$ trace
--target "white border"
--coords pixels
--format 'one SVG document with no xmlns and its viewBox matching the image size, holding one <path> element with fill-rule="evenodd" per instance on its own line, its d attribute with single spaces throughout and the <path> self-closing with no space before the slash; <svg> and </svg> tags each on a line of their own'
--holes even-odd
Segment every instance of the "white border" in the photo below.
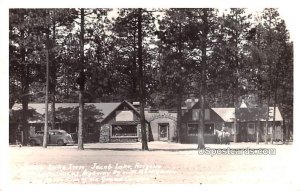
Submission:
<svg viewBox="0 0 300 191">
<path fill-rule="evenodd" d="M 91 1 L 85 0 L 56 0 L 48 1 L 26 0 L 2 0 L 0 3 L 0 77 L 1 98 L 0 119 L 0 147 L 1 151 L 0 156 L 0 190 L 8 190 L 8 187 L 2 187 L 4 183 L 7 186 L 8 176 L 8 135 L 8 91 L 8 21 L 8 8 L 56 8 L 71 7 L 76 8 L 80 7 L 89 8 L 93 7 L 104 8 L 127 8 L 132 7 L 163 8 L 174 7 L 172 8 L 183 7 L 212 7 L 219 8 L 240 7 L 256 9 L 260 9 L 266 7 L 272 7 L 279 8 L 280 15 L 286 22 L 288 30 L 290 31 L 291 39 L 294 43 L 294 118 L 294 135 L 295 153 L 299 153 L 299 140 L 299 119 L 298 115 L 300 106 L 299 103 L 299 89 L 298 85 L 299 79 L 299 63 L 298 54 L 299 56 L 298 40 L 300 32 L 299 29 L 298 11 L 297 1 L 269 0 L 201 0 L 194 1 L 172 0 L 95 0 Z M 274 187 L 270 185 L 264 186 L 246 185 L 224 185 L 211 187 L 206 185 L 202 186 L 196 185 L 173 185 L 172 189 L 184 190 L 188 188 L 192 190 L 211 189 L 221 190 L 225 189 L 261 190 L 259 189 L 268 190 L 294 190 L 297 188 L 291 188 L 286 185 Z M 170 186 L 154 185 L 140 185 L 136 186 L 116 185 L 98 185 L 96 186 L 89 186 L 89 189 L 93 189 L 97 190 L 102 189 L 135 190 L 152 190 L 161 189 L 166 190 Z M 71 185 L 66 188 L 74 190 L 87 190 L 86 186 Z M 16 186 L 10 185 L 9 190 L 24 190 L 24 185 Z M 295 168 L 299 168 L 299 154 L 294 154 Z M 46 190 L 61 189 L 61 185 L 49 185 Z M 26 185 L 27 189 L 41 190 L 42 188 L 38 185 L 36 186 Z M 294 169 L 295 176 L 298 177 L 299 169 Z"/>
</svg>

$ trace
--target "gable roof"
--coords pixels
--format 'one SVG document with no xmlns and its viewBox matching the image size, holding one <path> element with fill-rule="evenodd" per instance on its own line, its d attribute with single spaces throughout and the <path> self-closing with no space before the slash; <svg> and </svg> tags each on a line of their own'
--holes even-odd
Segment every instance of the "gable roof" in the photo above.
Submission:
<svg viewBox="0 0 300 191">
<path fill-rule="evenodd" d="M 235 108 L 211 108 L 215 113 L 221 117 L 224 122 L 234 122 L 235 117 L 237 117 L 237 120 L 241 122 L 244 121 L 266 121 L 265 117 L 266 115 L 267 109 L 265 108 L 239 108 L 237 112 L 237 114 L 235 114 Z M 275 117 L 275 121 L 283 121 L 283 119 L 278 107 L 276 107 Z M 269 107 L 269 121 L 273 121 L 274 109 L 274 107 Z M 197 102 L 191 109 L 199 108 L 199 102 Z M 205 108 L 209 108 L 206 105 Z M 186 114 L 189 112 L 185 113 Z"/>
<path fill-rule="evenodd" d="M 221 117 L 224 122 L 234 122 L 235 114 L 235 108 L 210 108 Z"/>
<path fill-rule="evenodd" d="M 283 121 L 283 118 L 280 111 L 278 107 L 276 107 L 275 110 L 275 121 Z M 270 107 L 269 110 L 270 110 L 270 114 L 269 121 L 273 120 L 274 111 L 274 107 Z"/>
<path fill-rule="evenodd" d="M 130 107 L 137 116 L 140 117 L 140 114 L 138 110 L 129 102 L 125 100 L 124 101 L 118 104 L 118 106 L 117 106 L 104 118 L 101 122 L 101 124 L 105 123 L 110 117 L 110 116 L 114 114 L 115 112 L 116 111 L 123 105 L 125 104 Z M 145 118 L 146 122 L 149 122 L 146 120 Z"/>
<path fill-rule="evenodd" d="M 237 111 L 236 117 L 239 122 L 254 121 L 259 121 L 263 120 L 264 116 L 265 116 L 266 112 L 260 108 L 239 108 Z"/>
<path fill-rule="evenodd" d="M 224 121 L 225 122 L 234 122 L 235 117 L 237 117 L 237 120 L 241 122 L 246 121 L 266 121 L 266 118 L 265 118 L 267 110 L 266 108 L 239 108 L 236 115 L 235 114 L 235 108 L 212 108 Z M 276 107 L 275 117 L 275 121 L 283 121 L 283 119 L 278 107 Z M 274 108 L 273 107 L 269 107 L 269 119 L 267 120 L 271 121 L 273 120 L 274 110 Z"/>
<path fill-rule="evenodd" d="M 102 114 L 101 118 L 97 119 L 97 122 L 101 122 L 105 120 L 110 115 L 116 111 L 122 104 L 126 104 L 128 106 L 140 117 L 139 111 L 129 102 L 124 100 L 123 102 L 107 103 L 85 103 L 85 107 L 94 106 Z M 264 117 L 267 111 L 265 107 L 264 109 L 258 108 L 239 108 L 237 114 L 238 121 L 266 121 L 265 117 Z M 29 117 L 29 121 L 32 123 L 43 122 L 43 117 L 42 117 L 45 113 L 45 103 L 28 103 L 28 110 L 34 110 L 33 117 Z M 224 122 L 234 122 L 235 114 L 235 108 L 210 108 L 218 115 L 219 115 Z M 74 109 L 78 107 L 78 103 L 56 103 L 55 106 L 56 110 L 69 108 Z M 284 121 L 278 107 L 276 107 L 275 121 Z M 15 111 L 22 110 L 22 104 L 15 104 L 11 109 Z M 269 117 L 269 121 L 273 120 L 274 111 L 274 107 L 269 107 L 269 111 L 270 115 Z M 198 103 L 191 108 L 194 109 L 200 106 Z M 50 109 L 50 103 L 49 106 Z"/>
<path fill-rule="evenodd" d="M 101 119 L 98 119 L 97 122 L 99 122 L 103 120 L 103 118 L 104 118 L 111 113 L 111 111 L 115 109 L 121 103 L 85 103 L 85 108 L 91 106 L 95 107 L 102 115 L 101 114 Z M 45 114 L 45 104 L 43 103 L 29 103 L 28 105 L 28 109 L 31 110 L 31 109 L 35 111 L 37 114 L 41 115 L 41 116 Z M 55 106 L 55 110 L 62 109 L 74 109 L 78 107 L 80 105 L 77 103 L 56 103 Z M 15 104 L 12 108 L 12 110 L 18 111 L 16 110 L 22 110 L 22 104 Z M 29 119 L 32 123 L 38 122 L 42 122 L 44 121 L 40 119 L 32 120 L 34 119 Z M 49 112 L 51 109 L 51 105 L 49 102 Z"/>
</svg>

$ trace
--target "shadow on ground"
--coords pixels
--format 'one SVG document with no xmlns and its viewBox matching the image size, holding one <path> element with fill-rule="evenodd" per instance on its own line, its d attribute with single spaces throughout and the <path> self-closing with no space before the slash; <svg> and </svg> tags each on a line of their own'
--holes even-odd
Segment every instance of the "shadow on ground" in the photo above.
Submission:
<svg viewBox="0 0 300 191">
<path fill-rule="evenodd" d="M 86 148 L 83 150 L 95 150 L 100 151 L 104 150 L 113 151 L 143 151 L 142 149 L 132 148 Z M 171 148 L 165 149 L 157 149 L 153 148 L 155 149 L 149 149 L 150 153 L 152 151 L 165 151 L 170 152 L 187 151 L 196 151 L 199 150 L 195 148 L 195 149 L 190 148 L 182 149 L 169 149 Z"/>
</svg>

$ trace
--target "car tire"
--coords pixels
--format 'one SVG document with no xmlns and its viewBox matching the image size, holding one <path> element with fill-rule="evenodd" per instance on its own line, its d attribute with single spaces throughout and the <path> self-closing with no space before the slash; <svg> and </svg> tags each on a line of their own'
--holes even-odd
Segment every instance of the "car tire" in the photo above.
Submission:
<svg viewBox="0 0 300 191">
<path fill-rule="evenodd" d="M 58 146 L 64 146 L 64 144 L 63 140 L 58 140 L 57 143 Z"/>
<path fill-rule="evenodd" d="M 36 145 L 36 141 L 34 140 L 30 140 L 29 142 L 30 146 L 35 146 Z"/>
</svg>

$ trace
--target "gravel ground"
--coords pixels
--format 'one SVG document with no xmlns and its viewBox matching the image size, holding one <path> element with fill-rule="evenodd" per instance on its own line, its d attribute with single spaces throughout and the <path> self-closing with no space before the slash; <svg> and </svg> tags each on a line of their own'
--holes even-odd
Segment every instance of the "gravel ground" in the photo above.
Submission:
<svg viewBox="0 0 300 191">
<path fill-rule="evenodd" d="M 294 156 L 294 149 L 293 145 L 270 145 L 250 143 L 234 143 L 230 145 L 206 145 L 206 150 L 198 151 L 195 144 L 181 144 L 162 142 L 149 142 L 150 151 L 140 151 L 141 143 L 129 143 L 85 144 L 85 150 L 79 151 L 76 145 L 70 146 L 50 146 L 46 149 L 39 147 L 15 147 L 11 146 L 9 149 L 9 167 L 11 183 L 16 184 L 22 183 L 29 184 L 131 184 L 137 183 L 158 184 L 164 183 L 189 184 L 263 184 L 278 185 L 282 184 L 298 186 L 295 170 L 296 160 Z M 229 149 L 246 149 L 244 154 L 226 154 Z M 268 155 L 258 155 L 248 154 L 251 152 L 261 152 L 261 148 L 272 150 L 264 150 L 264 152 L 272 152 Z M 212 150 L 214 149 L 224 149 L 222 150 Z"/>
</svg>

